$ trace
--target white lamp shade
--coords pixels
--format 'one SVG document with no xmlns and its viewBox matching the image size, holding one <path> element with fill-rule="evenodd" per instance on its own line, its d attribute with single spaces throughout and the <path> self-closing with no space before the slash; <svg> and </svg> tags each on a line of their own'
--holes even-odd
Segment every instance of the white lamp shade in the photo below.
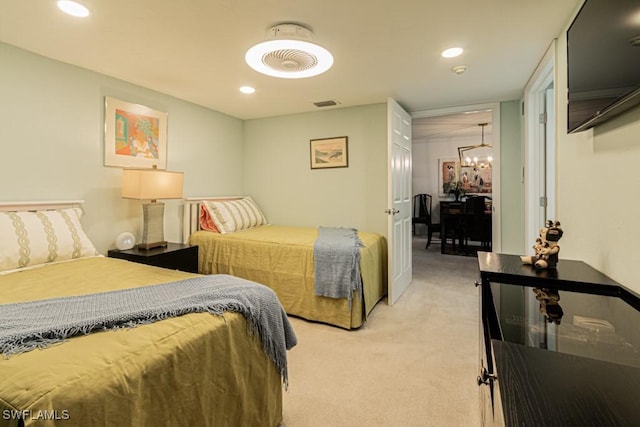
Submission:
<svg viewBox="0 0 640 427">
<path fill-rule="evenodd" d="M 183 172 L 164 171 L 155 169 L 123 169 L 122 184 L 122 197 L 126 198 L 142 200 L 175 199 L 183 197 Z"/>
</svg>

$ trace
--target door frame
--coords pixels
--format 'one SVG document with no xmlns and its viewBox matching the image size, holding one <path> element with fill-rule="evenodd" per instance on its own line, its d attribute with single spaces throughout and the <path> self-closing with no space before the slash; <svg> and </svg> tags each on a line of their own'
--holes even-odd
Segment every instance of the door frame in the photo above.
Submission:
<svg viewBox="0 0 640 427">
<path fill-rule="evenodd" d="M 493 147 L 492 190 L 492 205 L 493 209 L 492 216 L 492 252 L 500 252 L 501 248 L 501 194 L 500 190 L 501 174 L 500 143 L 500 102 L 486 103 L 419 111 L 412 113 L 412 119 L 442 116 L 480 110 L 492 110 L 492 134 L 491 143 Z"/>
<path fill-rule="evenodd" d="M 552 136 L 557 142 L 557 130 L 555 126 L 555 117 L 546 120 L 552 127 L 551 132 L 546 133 L 546 126 L 540 122 L 539 115 L 546 111 L 546 93 L 549 86 L 554 85 L 553 95 L 554 115 L 557 110 L 557 92 L 554 84 L 557 80 L 555 63 L 556 59 L 557 40 L 554 39 L 525 87 L 524 98 L 525 158 L 524 185 L 525 215 L 525 236 L 523 253 L 529 252 L 531 243 L 538 237 L 540 228 L 547 218 L 542 217 L 548 215 L 555 216 L 556 201 L 555 197 L 556 179 L 555 162 L 547 162 L 547 158 L 556 159 L 556 143 L 551 144 L 553 152 L 545 153 L 546 140 L 547 136 Z M 551 207 L 543 215 L 540 203 L 540 198 L 543 193 L 548 194 L 554 199 L 546 201 Z M 551 163 L 545 177 L 542 167 L 544 162 Z M 546 191 L 545 185 L 553 191 Z"/>
</svg>

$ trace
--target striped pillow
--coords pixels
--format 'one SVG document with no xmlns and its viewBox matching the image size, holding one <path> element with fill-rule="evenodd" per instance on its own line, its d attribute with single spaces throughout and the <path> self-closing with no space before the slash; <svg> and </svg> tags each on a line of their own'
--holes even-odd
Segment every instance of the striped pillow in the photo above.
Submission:
<svg viewBox="0 0 640 427">
<path fill-rule="evenodd" d="M 237 200 L 215 201 L 202 201 L 203 205 L 206 207 L 213 222 L 218 230 L 222 234 L 226 234 L 267 224 L 266 218 L 253 200 L 249 197 Z"/>
<path fill-rule="evenodd" d="M 78 208 L 68 208 L 68 209 L 33 211 L 7 212 L 0 212 L 0 271 L 11 270 L 46 263 L 98 255 L 97 251 L 83 230 L 79 220 L 83 212 Z"/>
</svg>

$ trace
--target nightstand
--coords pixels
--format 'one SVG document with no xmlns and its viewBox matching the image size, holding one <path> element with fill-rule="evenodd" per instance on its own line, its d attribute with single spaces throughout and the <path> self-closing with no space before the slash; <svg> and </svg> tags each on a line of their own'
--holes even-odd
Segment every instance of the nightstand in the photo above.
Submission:
<svg viewBox="0 0 640 427">
<path fill-rule="evenodd" d="M 165 247 L 153 248 L 148 250 L 135 248 L 127 250 L 121 250 L 113 249 L 108 251 L 108 256 L 114 258 L 118 258 L 149 265 L 195 273 L 198 273 L 198 246 L 191 246 L 186 244 L 174 243 L 170 243 Z"/>
</svg>

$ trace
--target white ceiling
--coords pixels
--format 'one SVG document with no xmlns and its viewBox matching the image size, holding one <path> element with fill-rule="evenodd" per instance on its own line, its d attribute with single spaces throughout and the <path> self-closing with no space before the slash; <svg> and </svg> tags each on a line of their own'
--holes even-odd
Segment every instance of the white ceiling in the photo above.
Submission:
<svg viewBox="0 0 640 427">
<path fill-rule="evenodd" d="M 424 143 L 432 141 L 440 141 L 447 140 L 455 142 L 465 138 L 476 138 L 478 144 L 481 143 L 483 135 L 487 143 L 491 143 L 492 133 L 492 110 L 483 110 L 479 111 L 470 111 L 462 113 L 444 115 L 432 117 L 414 118 L 412 121 L 412 143 Z M 487 126 L 480 126 L 484 123 Z"/>
<path fill-rule="evenodd" d="M 0 0 L 0 41 L 52 58 L 121 79 L 243 119 L 273 116 L 318 110 L 312 102 L 334 99 L 343 107 L 384 102 L 391 96 L 410 112 L 447 107 L 515 99 L 521 97 L 526 82 L 551 42 L 566 26 L 582 0 L 316 0 L 79 0 L 93 11 L 89 18 L 79 19 L 65 15 L 57 9 L 55 0 Z M 314 40 L 331 51 L 336 62 L 326 74 L 309 79 L 285 80 L 260 75 L 245 65 L 244 54 L 248 48 L 265 39 L 266 29 L 283 22 L 294 22 L 310 27 L 314 33 Z M 460 45 L 466 51 L 461 57 L 446 60 L 439 55 L 442 49 Z M 237 90 L 242 84 L 256 87 L 256 94 L 246 96 Z M 450 68 L 462 64 L 469 66 L 463 75 L 455 75 Z"/>
</svg>

